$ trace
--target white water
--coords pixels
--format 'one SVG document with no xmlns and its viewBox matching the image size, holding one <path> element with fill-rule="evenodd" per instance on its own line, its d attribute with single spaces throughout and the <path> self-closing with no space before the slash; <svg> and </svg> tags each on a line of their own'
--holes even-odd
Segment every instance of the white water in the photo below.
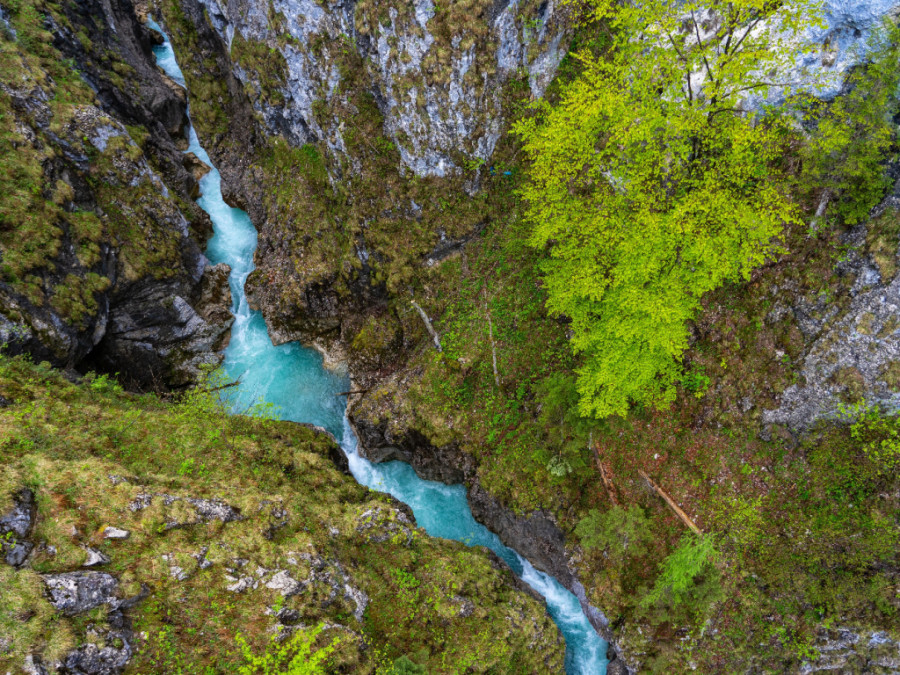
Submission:
<svg viewBox="0 0 900 675">
<path fill-rule="evenodd" d="M 450 486 L 420 479 L 409 465 L 399 462 L 373 464 L 358 454 L 357 440 L 346 417 L 346 399 L 336 394 L 349 388 L 347 376 L 326 370 L 318 353 L 295 343 L 274 347 L 270 340 L 261 314 L 250 310 L 243 290 L 245 281 L 252 270 L 257 234 L 245 211 L 227 206 L 222 197 L 220 174 L 214 167 L 200 182 L 202 196 L 197 202 L 211 217 L 215 233 L 208 245 L 207 256 L 213 263 L 226 262 L 231 268 L 230 282 L 235 319 L 229 345 L 225 352 L 224 368 L 230 377 L 241 379 L 231 398 L 236 412 L 243 412 L 260 400 L 274 404 L 281 419 L 318 424 L 334 434 L 348 458 L 351 472 L 360 483 L 376 490 L 388 493 L 411 507 L 417 522 L 430 535 L 488 547 L 504 559 L 514 572 L 546 599 L 548 612 L 566 639 L 566 675 L 602 675 L 606 669 L 606 645 L 591 626 L 576 597 L 550 576 L 539 571 L 473 518 L 463 485 Z M 154 48 L 157 62 L 170 77 L 183 86 L 185 82 L 168 39 L 164 45 Z M 211 162 L 191 126 L 189 150 L 212 167 Z M 150 26 L 163 32 L 155 22 L 148 20 Z"/>
</svg>

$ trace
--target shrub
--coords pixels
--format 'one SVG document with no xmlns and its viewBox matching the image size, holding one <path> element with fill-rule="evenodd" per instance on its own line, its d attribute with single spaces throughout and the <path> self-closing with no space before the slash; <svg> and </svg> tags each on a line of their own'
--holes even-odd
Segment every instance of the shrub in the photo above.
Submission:
<svg viewBox="0 0 900 675">
<path fill-rule="evenodd" d="M 723 598 L 719 573 L 714 564 L 719 555 L 710 536 L 698 536 L 689 533 L 682 537 L 677 548 L 660 564 L 660 573 L 651 589 L 639 602 L 640 607 L 654 623 L 669 621 L 674 623 L 693 622 L 696 617 L 704 612 L 710 604 Z"/>
<path fill-rule="evenodd" d="M 626 556 L 640 556 L 647 552 L 646 546 L 652 539 L 649 520 L 640 506 L 633 505 L 626 507 L 615 506 L 602 514 L 595 508 L 576 525 L 576 532 L 584 548 L 605 550 L 613 561 L 621 561 Z"/>
<path fill-rule="evenodd" d="M 339 639 L 334 640 L 326 646 L 314 651 L 313 644 L 324 628 L 324 623 L 307 629 L 298 629 L 287 640 L 279 641 L 280 633 L 273 636 L 264 654 L 257 657 L 241 635 L 237 634 L 235 638 L 245 662 L 238 670 L 239 675 L 324 675 L 325 671 L 324 665 L 339 643 Z"/>
</svg>

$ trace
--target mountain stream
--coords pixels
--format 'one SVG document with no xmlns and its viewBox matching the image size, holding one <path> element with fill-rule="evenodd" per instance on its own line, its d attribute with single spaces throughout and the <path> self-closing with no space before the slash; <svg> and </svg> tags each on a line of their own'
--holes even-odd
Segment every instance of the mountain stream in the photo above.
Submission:
<svg viewBox="0 0 900 675">
<path fill-rule="evenodd" d="M 274 405 L 279 418 L 322 426 L 337 438 L 349 461 L 350 470 L 358 482 L 374 490 L 386 492 L 410 506 L 418 523 L 430 536 L 456 540 L 471 546 L 485 546 L 501 557 L 519 577 L 546 599 L 547 610 L 566 640 L 566 675 L 604 675 L 606 668 L 606 645 L 590 624 L 576 597 L 550 576 L 539 571 L 486 528 L 474 520 L 462 485 L 449 486 L 419 478 L 410 465 L 401 462 L 371 463 L 359 454 L 356 437 L 346 417 L 347 398 L 336 394 L 350 389 L 347 376 L 324 368 L 322 355 L 295 342 L 273 347 L 262 314 L 249 308 L 244 291 L 245 280 L 254 268 L 253 258 L 258 234 L 244 211 L 228 206 L 222 198 L 220 173 L 214 168 L 200 180 L 201 196 L 196 203 L 209 214 L 215 229 L 205 254 L 213 264 L 225 262 L 232 268 L 229 280 L 233 301 L 234 322 L 223 365 L 228 377 L 241 380 L 232 399 L 235 412 L 245 410 L 261 399 Z M 167 36 L 164 44 L 153 48 L 158 64 L 177 84 L 187 87 Z M 212 167 L 212 163 L 191 125 L 189 151 Z M 151 18 L 147 24 L 166 35 Z"/>
</svg>

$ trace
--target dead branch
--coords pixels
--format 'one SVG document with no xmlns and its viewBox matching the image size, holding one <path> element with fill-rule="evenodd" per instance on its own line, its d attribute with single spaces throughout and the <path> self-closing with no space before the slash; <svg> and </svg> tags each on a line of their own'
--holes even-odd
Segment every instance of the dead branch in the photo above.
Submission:
<svg viewBox="0 0 900 675">
<path fill-rule="evenodd" d="M 658 495 L 664 500 L 669 507 L 682 521 L 686 526 L 699 536 L 703 533 L 700 529 L 690 518 L 663 489 L 650 478 L 643 470 L 638 470 L 641 476 L 654 491 Z"/>
<path fill-rule="evenodd" d="M 486 309 L 489 331 L 489 336 L 492 352 L 492 357 L 493 371 L 496 387 L 499 389 L 501 385 L 500 383 L 500 379 L 498 370 L 496 345 L 493 334 L 491 314 L 489 309 Z"/>
<path fill-rule="evenodd" d="M 591 442 L 596 464 L 601 476 L 601 478 L 606 489 L 611 502 L 613 505 L 618 506 L 619 504 L 618 500 L 615 495 L 612 482 L 600 456 L 597 445 Z"/>
<path fill-rule="evenodd" d="M 239 386 L 240 382 L 240 377 L 238 379 L 232 382 L 214 387 L 203 390 L 210 393 L 218 391 Z"/>
<path fill-rule="evenodd" d="M 411 304 L 418 312 L 425 324 L 427 330 L 434 342 L 437 351 L 442 352 L 442 349 L 439 336 L 433 327 L 429 318 L 425 312 L 418 304 L 415 300 L 410 300 Z"/>
</svg>

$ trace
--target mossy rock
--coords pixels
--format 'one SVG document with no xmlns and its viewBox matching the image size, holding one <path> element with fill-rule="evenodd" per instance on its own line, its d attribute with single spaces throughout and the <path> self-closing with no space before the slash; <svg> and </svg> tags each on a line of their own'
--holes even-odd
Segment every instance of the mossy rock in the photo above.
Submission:
<svg viewBox="0 0 900 675">
<path fill-rule="evenodd" d="M 838 388 L 842 399 L 849 403 L 857 403 L 863 399 L 866 389 L 866 384 L 865 379 L 860 370 L 854 367 L 844 367 L 836 370 L 828 380 Z"/>
</svg>

